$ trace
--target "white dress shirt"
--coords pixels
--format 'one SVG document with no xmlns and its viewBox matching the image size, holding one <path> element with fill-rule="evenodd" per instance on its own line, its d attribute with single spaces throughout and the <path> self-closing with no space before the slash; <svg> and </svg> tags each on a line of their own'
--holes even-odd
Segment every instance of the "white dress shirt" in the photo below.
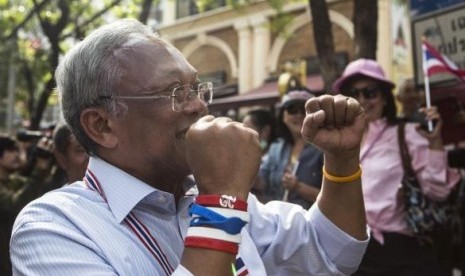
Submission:
<svg viewBox="0 0 465 276">
<path fill-rule="evenodd" d="M 186 194 L 175 207 L 174 195 L 158 190 L 104 161 L 91 156 L 88 169 L 99 183 L 104 196 L 89 188 L 85 182 L 80 181 L 54 191 L 50 192 L 26 206 L 18 216 L 13 229 L 10 252 L 13 265 L 14 275 L 70 275 L 193 275 L 179 263 L 184 249 L 183 243 L 190 220 L 188 213 L 189 206 L 193 201 L 196 192 L 192 179 L 187 178 L 185 182 Z M 239 249 L 239 255 L 242 259 L 249 274 L 253 276 L 278 275 L 347 275 L 355 271 L 365 251 L 368 241 L 358 241 L 339 229 L 326 218 L 315 204 L 308 212 L 297 205 L 277 201 L 263 205 L 251 194 L 248 199 L 250 222 L 242 231 L 242 242 Z M 159 255 L 165 258 L 165 269 L 124 221 L 131 213 L 145 226 L 156 241 Z"/>
</svg>

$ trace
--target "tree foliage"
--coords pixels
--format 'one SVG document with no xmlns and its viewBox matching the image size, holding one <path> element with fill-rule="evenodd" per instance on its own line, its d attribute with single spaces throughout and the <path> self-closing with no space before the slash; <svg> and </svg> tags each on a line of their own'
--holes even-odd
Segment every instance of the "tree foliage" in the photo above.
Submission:
<svg viewBox="0 0 465 276">
<path fill-rule="evenodd" d="M 68 0 L 18 0 L 12 1 L 0 0 L 0 28 L 3 32 L 0 36 L 0 93 L 1 99 L 6 99 L 6 88 L 8 80 L 8 67 L 12 61 L 16 67 L 16 80 L 15 94 L 18 101 L 25 103 L 19 111 L 24 118 L 30 119 L 30 129 L 38 129 L 44 112 L 49 103 L 56 104 L 56 97 L 52 97 L 55 86 L 53 75 L 58 63 L 60 55 L 67 51 L 72 45 L 84 37 L 89 32 L 105 22 L 124 17 L 140 18 L 141 14 L 149 14 L 145 9 L 150 9 L 151 4 L 157 0 L 144 0 L 150 4 L 142 5 L 142 0 L 105 0 L 101 1 L 83 0 L 78 1 Z M 6 104 L 3 100 L 0 104 L 3 111 Z"/>
<path fill-rule="evenodd" d="M 100 1 L 86 0 L 16 0 L 12 1 L 0 0 L 0 60 L 0 112 L 6 110 L 6 95 L 8 79 L 8 68 L 11 63 L 15 63 L 16 71 L 16 82 L 15 93 L 17 101 L 24 104 L 18 106 L 22 117 L 30 120 L 30 129 L 38 129 L 44 112 L 48 104 L 56 104 L 57 100 L 53 92 L 55 87 L 54 72 L 58 64 L 59 57 L 65 52 L 77 41 L 83 38 L 89 32 L 105 22 L 119 18 L 128 17 L 138 18 L 142 22 L 147 23 L 152 5 L 156 4 L 159 0 L 104 0 Z M 307 39 L 315 42 L 325 84 L 328 88 L 339 72 L 335 70 L 334 51 L 331 29 L 325 0 L 308 0 L 312 13 L 315 37 Z M 376 8 L 376 1 L 354 0 L 355 7 L 360 7 L 354 14 L 355 36 L 356 56 L 365 57 L 374 57 L 376 52 L 376 27 L 377 23 Z M 271 26 L 274 33 L 284 33 L 287 25 L 292 21 L 292 17 L 283 12 L 284 4 L 303 0 L 268 0 L 269 5 L 277 11 Z M 219 1 L 209 0 L 195 0 L 200 11 L 213 8 Z M 235 8 L 239 9 L 257 0 L 226 0 L 227 4 Z M 372 26 L 367 33 L 367 26 Z M 406 0 L 396 0 L 402 2 Z"/>
</svg>

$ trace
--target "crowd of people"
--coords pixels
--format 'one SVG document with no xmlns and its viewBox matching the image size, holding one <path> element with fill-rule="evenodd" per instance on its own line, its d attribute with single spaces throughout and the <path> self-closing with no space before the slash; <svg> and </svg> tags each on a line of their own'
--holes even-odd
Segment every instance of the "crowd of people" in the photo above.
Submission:
<svg viewBox="0 0 465 276">
<path fill-rule="evenodd" d="M 436 107 L 422 108 L 422 95 L 411 80 L 406 80 L 395 94 L 395 84 L 386 77 L 380 65 L 374 60 L 359 59 L 349 63 L 333 87 L 334 93 L 317 96 L 304 87 L 295 87 L 284 94 L 275 112 L 264 108 L 248 110 L 239 123 L 229 118 L 207 115 L 214 89 L 211 82 L 200 82 L 197 71 L 176 48 L 136 20 L 119 20 L 96 30 L 68 52 L 59 65 L 55 76 L 65 122 L 58 123 L 51 135 L 34 132 L 18 133 L 16 139 L 4 135 L 0 136 L 1 275 L 80 275 L 84 274 L 125 275 L 451 275 L 450 268 L 440 263 L 434 243 L 425 244 L 415 237 L 405 222 L 405 208 L 400 196 L 403 167 L 399 147 L 399 128 L 405 129 L 403 134 L 412 159 L 412 166 L 426 197 L 443 202 L 460 186 L 463 153 L 445 151 L 441 136 L 442 119 Z M 428 131 L 419 127 L 424 120 L 434 121 L 434 130 Z M 400 117 L 395 103 L 396 95 L 403 108 Z"/>
<path fill-rule="evenodd" d="M 14 137 L 4 134 L 0 134 L 0 250 L 0 275 L 12 275 L 9 253 L 9 244 L 13 223 L 20 210 L 30 202 L 49 191 L 59 188 L 65 185 L 82 179 L 87 166 L 88 156 L 65 123 L 63 121 L 51 129 L 40 131 L 19 130 Z M 52 129 L 53 133 L 47 132 Z"/>
</svg>

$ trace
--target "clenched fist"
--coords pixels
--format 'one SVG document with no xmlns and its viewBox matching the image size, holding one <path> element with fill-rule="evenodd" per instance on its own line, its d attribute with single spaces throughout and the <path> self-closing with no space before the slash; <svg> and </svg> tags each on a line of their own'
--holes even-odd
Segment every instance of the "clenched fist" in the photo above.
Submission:
<svg viewBox="0 0 465 276">
<path fill-rule="evenodd" d="M 232 121 L 231 119 L 223 117 L 216 118 L 210 115 L 203 117 L 191 126 L 186 135 L 186 157 L 196 181 L 200 194 L 228 194 L 246 200 L 259 168 L 262 153 L 260 148 L 258 136 L 257 132 L 251 129 L 246 127 L 241 123 Z"/>
<path fill-rule="evenodd" d="M 313 144 L 319 148 L 327 155 L 344 157 L 349 156 L 358 155 L 361 139 L 364 131 L 365 123 L 365 118 L 363 110 L 359 104 L 355 99 L 339 95 L 334 96 L 324 95 L 319 97 L 313 98 L 307 101 L 306 106 L 306 117 L 302 129 L 302 137 L 308 142 Z"/>
</svg>

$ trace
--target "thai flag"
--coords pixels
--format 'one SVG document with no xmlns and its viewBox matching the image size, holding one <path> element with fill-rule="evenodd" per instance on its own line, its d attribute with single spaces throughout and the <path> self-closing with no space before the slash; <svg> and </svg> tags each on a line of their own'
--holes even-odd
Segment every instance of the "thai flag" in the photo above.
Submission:
<svg viewBox="0 0 465 276">
<path fill-rule="evenodd" d="M 423 59 L 423 70 L 425 75 L 428 76 L 441 73 L 451 73 L 458 77 L 462 82 L 465 82 L 465 70 L 462 70 L 458 67 L 444 55 L 441 54 L 424 39 L 423 39 L 422 43 Z"/>
</svg>

